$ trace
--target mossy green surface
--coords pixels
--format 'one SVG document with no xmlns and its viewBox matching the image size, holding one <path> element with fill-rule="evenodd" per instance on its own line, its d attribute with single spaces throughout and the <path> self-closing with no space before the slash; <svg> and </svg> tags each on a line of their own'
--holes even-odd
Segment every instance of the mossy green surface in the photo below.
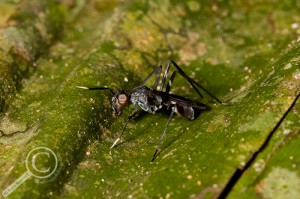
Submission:
<svg viewBox="0 0 300 199">
<path fill-rule="evenodd" d="M 297 1 L 270 3 L 259 1 L 228 3 L 188 1 L 135 1 L 125 2 L 100 0 L 91 2 L 75 1 L 68 7 L 56 4 L 46 5 L 51 10 L 60 10 L 61 15 L 45 17 L 43 24 L 61 24 L 50 29 L 57 39 L 44 41 L 43 45 L 35 43 L 26 45 L 34 60 L 34 69 L 25 73 L 21 73 L 17 79 L 21 88 L 15 87 L 7 108 L 3 108 L 0 125 L 1 134 L 0 141 L 0 182 L 1 192 L 26 171 L 26 157 L 30 150 L 39 146 L 49 147 L 57 154 L 59 166 L 55 175 L 47 181 L 31 177 L 7 197 L 10 198 L 166 198 L 215 198 L 219 196 L 237 168 L 243 168 L 249 159 L 260 147 L 294 101 L 300 90 L 299 48 L 300 24 Z M 75 86 L 107 86 L 117 90 L 121 88 L 129 91 L 139 84 L 156 66 L 167 64 L 169 59 L 174 60 L 189 75 L 222 100 L 234 104 L 230 106 L 219 105 L 206 95 L 202 100 L 182 77 L 176 76 L 172 89 L 173 93 L 206 103 L 211 110 L 202 112 L 196 120 L 190 121 L 175 115 L 170 124 L 160 152 L 154 163 L 149 162 L 168 119 L 168 113 L 140 114 L 130 122 L 119 145 L 111 150 L 111 145 L 121 130 L 127 117 L 132 113 L 133 107 L 127 108 L 120 119 L 113 118 L 111 112 L 111 94 L 107 91 L 91 91 L 79 89 Z M 273 189 L 278 197 L 289 191 L 294 196 L 299 196 L 299 178 L 297 154 L 297 140 L 299 136 L 299 101 L 270 140 L 270 144 L 262 152 L 229 193 L 229 198 L 273 197 Z M 11 57 L 9 52 L 1 51 L 0 56 L 11 59 L 2 63 L 17 63 L 17 73 L 28 64 L 21 56 Z M 17 11 L 13 18 L 21 21 L 31 16 Z M 1 85 L 1 96 L 6 95 L 7 87 Z M 30 23 L 24 22 L 22 28 L 27 30 Z M 282 174 L 288 177 L 282 180 L 278 179 Z M 2 30 L 10 30 L 10 25 Z M 24 33 L 24 38 L 31 35 Z M 152 87 L 151 81 L 146 85 Z M 3 43 L 10 41 L 4 38 Z"/>
</svg>

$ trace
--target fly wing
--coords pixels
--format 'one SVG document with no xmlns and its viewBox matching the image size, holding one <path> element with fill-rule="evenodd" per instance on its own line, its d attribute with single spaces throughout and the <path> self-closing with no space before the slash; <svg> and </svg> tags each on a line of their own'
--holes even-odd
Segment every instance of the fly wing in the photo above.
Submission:
<svg viewBox="0 0 300 199">
<path fill-rule="evenodd" d="M 186 98 L 179 96 L 170 94 L 168 100 L 170 103 L 171 104 L 175 104 L 177 112 L 187 119 L 192 120 L 195 118 L 195 109 L 200 110 L 202 110 L 207 109 L 207 105 L 206 107 L 205 104 L 198 102 L 194 102 Z"/>
<path fill-rule="evenodd" d="M 179 96 L 171 94 L 168 95 L 168 100 L 172 102 L 171 103 L 180 105 L 181 106 L 191 107 L 201 110 L 207 109 L 208 108 L 205 104 L 198 102 L 192 101 L 186 98 Z"/>
</svg>

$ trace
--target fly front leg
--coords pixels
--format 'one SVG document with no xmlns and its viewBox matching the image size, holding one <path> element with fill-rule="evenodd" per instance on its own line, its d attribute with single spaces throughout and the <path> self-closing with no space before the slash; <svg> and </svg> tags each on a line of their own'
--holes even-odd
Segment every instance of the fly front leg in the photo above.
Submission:
<svg viewBox="0 0 300 199">
<path fill-rule="evenodd" d="M 172 106 L 171 112 L 169 116 L 168 120 L 163 133 L 157 145 L 155 152 L 151 161 L 152 162 L 154 161 L 159 150 L 163 139 L 165 136 L 167 129 L 172 117 L 173 117 L 175 110 L 175 106 Z"/>
<path fill-rule="evenodd" d="M 136 110 L 133 114 L 128 117 L 125 123 L 125 125 L 124 125 L 122 130 L 118 137 L 114 142 L 111 147 L 112 148 L 118 143 L 122 136 L 126 128 L 128 123 L 130 120 L 131 119 L 137 114 Z"/>
</svg>

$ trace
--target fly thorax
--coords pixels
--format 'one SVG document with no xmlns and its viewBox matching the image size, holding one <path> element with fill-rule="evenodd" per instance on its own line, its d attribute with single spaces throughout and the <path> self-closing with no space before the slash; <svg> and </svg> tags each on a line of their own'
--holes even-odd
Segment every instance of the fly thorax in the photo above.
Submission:
<svg viewBox="0 0 300 199">
<path fill-rule="evenodd" d="M 144 87 L 139 87 L 135 89 L 134 90 L 131 94 L 131 101 L 134 105 L 137 104 L 141 109 L 150 113 L 153 113 L 158 110 L 162 108 L 162 104 L 163 100 L 161 96 L 156 94 L 153 90 L 143 86 Z"/>
<path fill-rule="evenodd" d="M 149 110 L 149 108 L 148 99 L 146 95 L 142 93 L 132 93 L 131 98 L 131 102 L 135 105 L 137 104 L 142 110 L 143 108 L 143 110 L 148 112 Z"/>
</svg>

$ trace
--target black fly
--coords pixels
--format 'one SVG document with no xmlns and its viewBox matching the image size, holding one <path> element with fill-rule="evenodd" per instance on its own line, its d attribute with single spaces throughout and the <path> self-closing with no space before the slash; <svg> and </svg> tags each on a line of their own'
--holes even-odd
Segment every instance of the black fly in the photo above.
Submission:
<svg viewBox="0 0 300 199">
<path fill-rule="evenodd" d="M 79 86 L 77 87 L 79 88 L 91 90 L 109 90 L 113 95 L 112 99 L 112 103 L 113 115 L 117 117 L 120 116 L 124 108 L 131 102 L 134 106 L 134 113 L 128 117 L 122 130 L 118 137 L 112 145 L 111 148 L 113 148 L 121 138 L 130 119 L 134 117 L 137 113 L 138 106 L 143 110 L 150 113 L 154 113 L 164 107 L 164 106 L 171 110 L 170 114 L 163 133 L 157 145 L 155 152 L 151 161 L 152 162 L 154 161 L 159 150 L 163 139 L 165 135 L 169 124 L 174 113 L 175 112 L 190 120 L 194 119 L 196 110 L 203 110 L 208 108 L 205 104 L 198 102 L 192 101 L 186 98 L 177 95 L 171 94 L 169 92 L 176 74 L 178 73 L 186 79 L 195 90 L 201 98 L 203 98 L 202 94 L 199 92 L 198 88 L 202 89 L 206 93 L 220 104 L 224 104 L 222 102 L 197 82 L 184 73 L 183 71 L 174 61 L 170 60 L 165 71 L 161 81 L 160 91 L 158 87 L 162 71 L 162 66 L 155 68 L 143 81 L 139 86 L 135 88 L 129 93 L 123 90 L 121 90 L 116 93 L 110 88 L 104 87 L 97 87 L 91 88 Z M 156 78 L 153 89 L 145 86 L 145 84 L 151 76 L 152 76 L 157 72 Z M 173 65 L 176 69 L 172 74 L 166 87 L 164 92 L 164 89 L 169 71 L 171 65 Z"/>
</svg>

